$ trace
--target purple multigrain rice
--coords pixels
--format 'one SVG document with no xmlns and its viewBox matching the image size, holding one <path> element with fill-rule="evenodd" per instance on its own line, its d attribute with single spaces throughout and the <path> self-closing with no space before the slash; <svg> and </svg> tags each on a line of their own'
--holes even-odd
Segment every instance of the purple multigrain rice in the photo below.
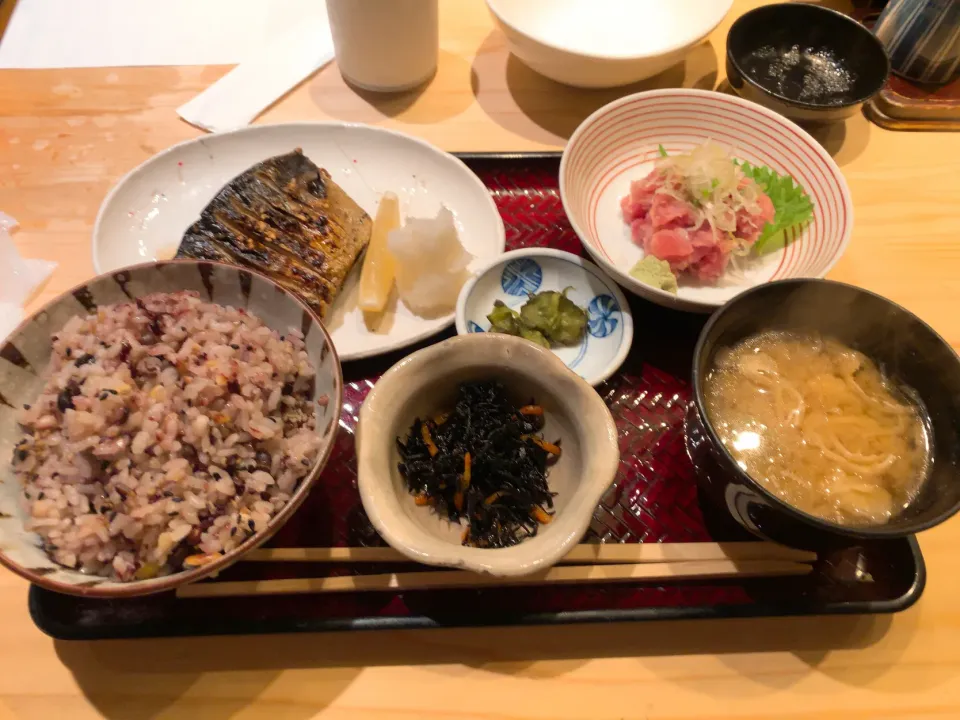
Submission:
<svg viewBox="0 0 960 720">
<path fill-rule="evenodd" d="M 319 445 L 310 397 L 296 396 L 293 409 L 281 391 L 287 383 L 301 391 L 313 386 L 315 372 L 304 349 L 302 335 L 294 330 L 282 337 L 245 311 L 201 301 L 196 293 L 153 294 L 134 302 L 101 308 L 94 315 L 73 318 L 52 338 L 53 352 L 45 386 L 35 404 L 25 405 L 19 419 L 26 433 L 14 450 L 14 467 L 24 486 L 23 501 L 29 515 L 28 529 L 36 532 L 54 561 L 71 568 L 123 581 L 173 573 L 200 555 L 213 558 L 240 545 L 287 503 L 317 457 Z M 245 348 L 244 361 L 237 360 L 237 346 Z"/>
</svg>

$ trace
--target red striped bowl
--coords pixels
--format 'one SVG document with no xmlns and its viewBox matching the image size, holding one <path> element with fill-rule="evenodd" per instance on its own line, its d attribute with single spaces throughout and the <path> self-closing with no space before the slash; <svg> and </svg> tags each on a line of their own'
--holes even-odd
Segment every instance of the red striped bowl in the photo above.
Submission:
<svg viewBox="0 0 960 720">
<path fill-rule="evenodd" d="M 710 311 L 748 288 L 776 279 L 824 276 L 840 258 L 849 241 L 854 217 L 849 190 L 838 166 L 814 138 L 793 123 L 766 108 L 735 97 L 708 91 L 685 89 L 668 89 L 644 92 L 622 98 L 596 111 L 579 126 L 566 146 L 560 168 L 560 190 L 564 208 L 581 241 L 597 263 L 629 290 L 658 304 L 683 310 Z M 744 272 L 728 272 L 712 286 L 681 278 L 677 296 L 642 283 L 629 276 L 629 271 L 643 256 L 643 250 L 632 242 L 629 228 L 621 216 L 620 199 L 628 193 L 630 182 L 644 177 L 651 169 L 661 143 L 670 154 L 688 151 L 709 139 L 727 146 L 734 157 L 792 176 L 808 193 L 815 205 L 813 222 L 793 237 L 785 249 L 750 259 Z"/>
</svg>

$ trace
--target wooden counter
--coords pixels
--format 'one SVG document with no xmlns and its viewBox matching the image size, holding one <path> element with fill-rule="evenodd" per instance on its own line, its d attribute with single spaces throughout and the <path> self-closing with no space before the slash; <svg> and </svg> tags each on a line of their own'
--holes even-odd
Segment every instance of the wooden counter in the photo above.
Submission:
<svg viewBox="0 0 960 720">
<path fill-rule="evenodd" d="M 477 719 L 674 718 L 841 718 L 960 718 L 960 560 L 960 519 L 921 537 L 930 577 L 920 604 L 897 616 L 682 622 L 540 628 L 243 637 L 78 644 L 54 642 L 40 633 L 27 615 L 27 584 L 4 570 L 0 574 L 0 718 L 128 719 L 185 718 L 296 720 L 405 717 Z M 57 260 L 59 267 L 32 307 L 91 275 L 90 232 L 100 201 L 119 177 L 152 154 L 201 133 L 178 119 L 173 110 L 223 74 L 227 67 L 0 71 L 0 209 L 21 220 L 17 243 L 26 255 Z M 661 86 L 715 87 L 722 76 L 723 44 L 729 21 L 680 65 L 627 91 L 584 91 L 565 88 L 540 77 L 508 55 L 480 0 L 442 1 L 442 53 L 439 74 L 423 92 L 385 99 L 346 88 L 334 65 L 324 69 L 260 117 L 261 124 L 294 120 L 350 120 L 396 128 L 432 141 L 448 150 L 557 150 L 585 115 L 624 92 Z M 960 134 L 887 132 L 858 116 L 820 136 L 851 184 L 856 213 L 853 242 L 831 277 L 872 289 L 908 307 L 960 348 L 960 217 Z M 731 18 L 758 2 L 738 0 Z"/>
</svg>

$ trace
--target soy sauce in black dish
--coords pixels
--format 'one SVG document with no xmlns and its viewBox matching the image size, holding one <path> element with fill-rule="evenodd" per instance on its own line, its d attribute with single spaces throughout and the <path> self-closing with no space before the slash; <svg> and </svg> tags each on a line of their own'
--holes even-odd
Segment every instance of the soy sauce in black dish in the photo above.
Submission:
<svg viewBox="0 0 960 720">
<path fill-rule="evenodd" d="M 775 47 L 771 45 L 765 45 L 752 51 L 742 59 L 741 65 L 745 73 L 755 82 L 766 90 L 791 100 L 820 105 L 841 105 L 856 101 L 854 90 L 857 76 L 846 67 L 845 63 L 828 48 L 802 47 L 798 45 L 787 47 Z"/>
</svg>

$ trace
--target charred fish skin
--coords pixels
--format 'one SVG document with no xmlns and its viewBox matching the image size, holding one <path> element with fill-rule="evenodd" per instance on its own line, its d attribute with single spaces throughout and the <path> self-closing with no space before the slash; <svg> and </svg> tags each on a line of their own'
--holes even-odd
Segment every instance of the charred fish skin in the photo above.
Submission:
<svg viewBox="0 0 960 720">
<path fill-rule="evenodd" d="M 327 171 L 317 166 L 298 150 L 267 159 L 234 178 L 222 188 L 184 235 L 177 256 L 221 262 L 248 267 L 268 275 L 282 286 L 301 296 L 321 318 L 325 316 L 343 285 L 348 274 L 370 241 L 372 219 L 331 177 Z"/>
</svg>

